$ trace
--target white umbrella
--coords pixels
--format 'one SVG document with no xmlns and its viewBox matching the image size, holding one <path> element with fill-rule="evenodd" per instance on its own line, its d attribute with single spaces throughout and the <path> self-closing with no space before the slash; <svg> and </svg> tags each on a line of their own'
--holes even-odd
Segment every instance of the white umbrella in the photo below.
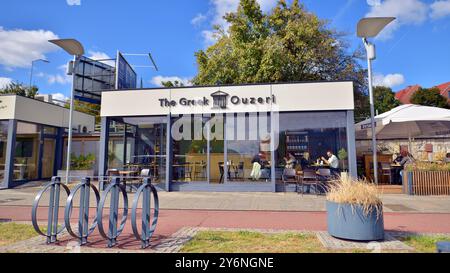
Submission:
<svg viewBox="0 0 450 273">
<path fill-rule="evenodd" d="M 412 137 L 428 137 L 442 135 L 450 135 L 450 110 L 441 108 L 424 106 L 411 104 L 406 104 L 397 107 L 389 111 L 375 117 L 376 135 L 377 139 L 385 139 L 408 138 L 410 143 Z M 356 139 L 366 139 L 371 138 L 370 119 L 368 119 L 356 124 Z"/>
</svg>

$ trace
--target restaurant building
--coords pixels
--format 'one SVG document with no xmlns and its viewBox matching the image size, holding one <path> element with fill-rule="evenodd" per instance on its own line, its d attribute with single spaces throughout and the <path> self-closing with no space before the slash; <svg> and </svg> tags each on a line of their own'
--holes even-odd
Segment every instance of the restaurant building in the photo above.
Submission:
<svg viewBox="0 0 450 273">
<path fill-rule="evenodd" d="M 60 106 L 52 103 L 15 95 L 0 95 L 0 188 L 10 188 L 31 181 L 44 180 L 48 181 L 52 176 L 56 175 L 58 169 L 61 169 L 63 160 L 63 136 L 68 127 L 69 115 L 69 109 Z M 80 112 L 74 111 L 74 131 L 88 133 L 94 131 L 95 121 L 95 117 Z"/>
<path fill-rule="evenodd" d="M 142 169 L 148 169 L 159 188 L 168 191 L 259 191 L 274 192 L 283 190 L 281 176 L 286 165 L 285 158 L 292 154 L 304 169 L 322 164 L 320 158 L 330 150 L 336 155 L 347 154 L 345 158 L 340 158 L 340 169 L 356 177 L 356 155 L 355 146 L 353 81 L 337 82 L 327 82 L 191 87 L 163 88 L 112 91 L 103 91 L 101 103 L 101 128 L 98 165 L 98 175 L 107 175 L 110 171 L 127 170 L 138 175 Z M 261 163 L 259 174 L 255 175 L 254 164 L 255 160 Z"/>
</svg>

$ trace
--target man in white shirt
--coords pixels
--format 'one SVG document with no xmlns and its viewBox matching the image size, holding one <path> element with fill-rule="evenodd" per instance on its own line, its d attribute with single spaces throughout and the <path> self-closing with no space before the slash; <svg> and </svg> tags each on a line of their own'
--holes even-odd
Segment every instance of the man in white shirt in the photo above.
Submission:
<svg viewBox="0 0 450 273">
<path fill-rule="evenodd" d="M 339 169 L 339 159 L 333 154 L 331 150 L 328 150 L 327 153 L 328 159 L 325 159 L 323 156 L 322 158 L 330 167 L 331 174 L 335 176 L 338 175 L 339 175 L 340 170 Z"/>
</svg>

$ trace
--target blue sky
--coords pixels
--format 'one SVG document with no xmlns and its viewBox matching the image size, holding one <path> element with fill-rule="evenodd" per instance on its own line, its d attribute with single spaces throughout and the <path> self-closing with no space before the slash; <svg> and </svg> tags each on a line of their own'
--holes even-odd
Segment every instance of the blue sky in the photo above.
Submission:
<svg viewBox="0 0 450 273">
<path fill-rule="evenodd" d="M 50 63 L 36 62 L 32 80 L 40 89 L 40 93 L 59 94 L 60 97 L 69 95 L 70 78 L 64 75 L 64 66 L 70 58 L 66 53 L 49 44 L 48 39 L 73 37 L 82 42 L 85 48 L 87 56 L 97 58 L 114 57 L 117 49 L 129 53 L 140 53 L 151 52 L 161 70 L 157 71 L 146 68 L 138 68 L 137 73 L 143 78 L 144 86 L 155 86 L 163 79 L 178 79 L 186 81 L 196 74 L 194 52 L 206 48 L 211 41 L 210 33 L 212 24 L 226 25 L 222 18 L 223 13 L 236 9 L 238 0 L 181 0 L 163 1 L 75 0 L 1 0 L 0 7 L 2 14 L 0 21 L 0 86 L 13 79 L 28 84 L 31 60 L 45 57 Z M 353 50 L 362 43 L 355 35 L 355 27 L 358 20 L 365 16 L 396 16 L 398 20 L 374 41 L 377 46 L 377 59 L 374 63 L 374 72 L 377 83 L 392 87 L 395 90 L 414 84 L 430 87 L 450 80 L 450 0 L 306 0 L 302 1 L 308 10 L 329 21 L 332 28 L 349 34 L 345 38 L 351 45 Z M 149 65 L 148 59 L 139 57 L 130 57 L 129 62 L 135 65 Z M 269 11 L 275 4 L 277 0 L 258 0 L 265 11 Z"/>
</svg>

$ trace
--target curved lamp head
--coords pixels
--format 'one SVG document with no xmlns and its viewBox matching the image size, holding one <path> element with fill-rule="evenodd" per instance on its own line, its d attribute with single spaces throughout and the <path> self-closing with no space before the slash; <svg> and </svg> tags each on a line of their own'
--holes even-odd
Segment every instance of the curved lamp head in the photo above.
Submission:
<svg viewBox="0 0 450 273">
<path fill-rule="evenodd" d="M 363 38 L 375 37 L 376 36 L 390 23 L 396 19 L 395 17 L 368 17 L 360 20 L 357 25 L 357 36 Z"/>
<path fill-rule="evenodd" d="M 81 43 L 78 41 L 74 39 L 58 39 L 54 40 L 50 40 L 48 41 L 60 47 L 65 50 L 65 51 L 71 55 L 78 56 L 78 57 L 83 55 L 84 53 L 84 49 Z"/>
</svg>

